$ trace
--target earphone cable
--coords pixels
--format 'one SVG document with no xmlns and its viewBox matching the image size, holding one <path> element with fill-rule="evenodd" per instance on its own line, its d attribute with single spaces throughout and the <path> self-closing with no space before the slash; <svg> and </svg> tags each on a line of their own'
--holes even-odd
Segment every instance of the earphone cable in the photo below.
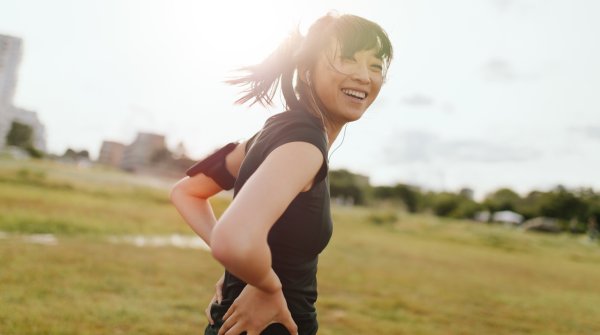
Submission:
<svg viewBox="0 0 600 335">
<path fill-rule="evenodd" d="M 346 129 L 348 125 L 348 123 L 347 123 L 344 125 L 344 129 L 342 139 L 339 145 L 329 154 L 328 161 L 332 158 L 331 157 L 336 150 L 343 144 L 345 137 L 346 133 Z"/>
</svg>

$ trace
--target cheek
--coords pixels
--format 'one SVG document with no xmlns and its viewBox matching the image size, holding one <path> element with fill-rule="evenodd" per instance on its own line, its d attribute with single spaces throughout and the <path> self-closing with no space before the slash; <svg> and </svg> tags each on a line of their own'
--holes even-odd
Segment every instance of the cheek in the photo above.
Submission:
<svg viewBox="0 0 600 335">
<path fill-rule="evenodd" d="M 383 78 L 381 77 L 375 77 L 377 78 L 372 78 L 372 94 L 373 94 L 375 98 L 379 93 L 381 89 L 383 82 Z"/>
<path fill-rule="evenodd" d="M 331 71 L 324 71 L 315 83 L 314 87 L 317 95 L 322 101 L 330 101 L 337 98 L 338 90 L 338 83 L 344 78 L 336 73 L 332 73 Z"/>
<path fill-rule="evenodd" d="M 334 102 L 337 98 L 335 89 L 335 86 L 327 83 L 322 83 L 321 87 L 316 91 L 318 97 L 321 101 L 322 102 L 330 107 L 329 105 Z"/>
</svg>

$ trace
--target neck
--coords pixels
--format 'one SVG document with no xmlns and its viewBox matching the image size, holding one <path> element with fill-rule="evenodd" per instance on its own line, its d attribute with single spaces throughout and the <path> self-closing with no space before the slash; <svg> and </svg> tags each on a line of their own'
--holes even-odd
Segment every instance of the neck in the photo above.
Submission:
<svg viewBox="0 0 600 335">
<path fill-rule="evenodd" d="M 307 110 L 309 114 L 310 114 L 321 122 L 323 123 L 327 137 L 328 142 L 327 147 L 329 151 L 344 125 L 348 122 L 344 120 L 335 120 L 330 117 L 323 115 L 318 111 L 312 108 L 308 108 Z"/>
<path fill-rule="evenodd" d="M 346 120 L 342 120 L 334 119 L 330 116 L 321 112 L 321 111 L 325 109 L 323 105 L 316 101 L 312 95 L 308 100 L 303 103 L 307 111 L 315 117 L 323 122 L 327 136 L 328 142 L 328 151 L 330 150 L 332 145 L 336 139 L 340 132 L 342 128 L 348 121 Z"/>
<path fill-rule="evenodd" d="M 325 120 L 325 124 L 326 132 L 328 140 L 328 152 L 331 148 L 331 147 L 336 139 L 340 132 L 343 127 L 347 122 L 336 122 L 332 120 L 328 120 L 327 117 Z"/>
</svg>

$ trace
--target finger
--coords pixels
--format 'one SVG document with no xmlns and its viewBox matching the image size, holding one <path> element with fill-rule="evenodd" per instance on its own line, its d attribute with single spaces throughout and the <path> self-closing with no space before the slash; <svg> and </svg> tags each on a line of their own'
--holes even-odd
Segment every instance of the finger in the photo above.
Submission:
<svg viewBox="0 0 600 335">
<path fill-rule="evenodd" d="M 230 334 L 234 334 L 229 332 L 229 330 L 237 324 L 235 315 L 231 315 L 233 316 L 227 319 L 228 320 L 223 319 L 224 321 L 219 330 L 218 335 Z M 236 334 L 237 335 L 240 333 Z"/>
<path fill-rule="evenodd" d="M 223 323 L 219 329 L 218 334 L 216 335 L 224 335 L 228 329 L 226 323 Z"/>
<path fill-rule="evenodd" d="M 235 305 L 231 305 L 233 306 L 230 306 L 224 315 L 222 319 L 224 320 L 228 319 L 231 314 L 235 311 Z"/>
<path fill-rule="evenodd" d="M 210 311 L 211 311 L 211 307 L 214 302 L 216 298 L 215 299 L 214 295 L 210 302 L 208 306 L 205 310 L 205 313 L 208 320 L 211 325 L 214 325 L 214 321 L 212 318 Z"/>
<path fill-rule="evenodd" d="M 210 314 L 210 307 L 209 307 L 205 309 L 205 316 L 206 316 L 208 320 L 210 325 L 214 325 L 214 322 Z"/>
<path fill-rule="evenodd" d="M 208 320 L 210 325 L 214 325 L 214 321 L 211 316 L 210 310 L 210 306 L 205 309 L 205 314 Z"/>
<path fill-rule="evenodd" d="M 245 331 L 244 327 L 245 328 L 241 323 L 237 323 L 234 325 L 225 332 L 224 335 L 238 335 Z M 247 332 L 247 335 L 251 333 Z"/>
<path fill-rule="evenodd" d="M 219 335 L 225 334 L 231 327 L 235 326 L 238 322 L 237 318 L 238 318 L 237 314 L 234 312 L 229 313 L 231 309 L 231 307 L 228 311 L 229 314 L 226 318 L 225 316 L 222 318 L 223 322 L 219 331 Z"/>
<path fill-rule="evenodd" d="M 298 333 L 298 328 L 296 324 L 291 316 L 291 314 L 288 314 L 286 318 L 284 319 L 282 323 L 287 329 L 289 333 L 293 335 L 297 335 Z"/>
<path fill-rule="evenodd" d="M 221 304 L 222 298 L 222 285 L 218 285 L 217 289 L 216 290 L 216 300 L 218 304 Z"/>
</svg>

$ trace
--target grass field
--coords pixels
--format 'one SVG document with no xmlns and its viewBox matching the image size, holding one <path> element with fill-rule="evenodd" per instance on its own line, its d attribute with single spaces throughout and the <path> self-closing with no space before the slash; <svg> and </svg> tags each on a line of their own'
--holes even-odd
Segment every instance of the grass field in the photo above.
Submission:
<svg viewBox="0 0 600 335">
<path fill-rule="evenodd" d="M 162 236 L 173 234 L 193 235 L 168 200 L 167 183 L 100 168 L 81 168 L 43 161 L 16 161 L 1 159 L 0 164 L 0 330 L 0 335 L 17 334 L 201 334 L 206 322 L 202 312 L 213 293 L 213 285 L 222 270 L 206 251 L 169 246 L 146 247 L 110 242 L 114 237 L 135 235 Z M 318 307 L 321 334 L 600 334 L 600 246 L 587 241 L 585 236 L 528 233 L 509 228 L 422 216 L 413 216 L 390 209 L 336 208 L 333 212 L 335 226 L 332 241 L 320 258 Z M 228 203 L 226 197 L 213 200 L 216 213 L 221 213 Z M 397 217 L 393 222 L 381 223 L 387 217 Z"/>
</svg>

